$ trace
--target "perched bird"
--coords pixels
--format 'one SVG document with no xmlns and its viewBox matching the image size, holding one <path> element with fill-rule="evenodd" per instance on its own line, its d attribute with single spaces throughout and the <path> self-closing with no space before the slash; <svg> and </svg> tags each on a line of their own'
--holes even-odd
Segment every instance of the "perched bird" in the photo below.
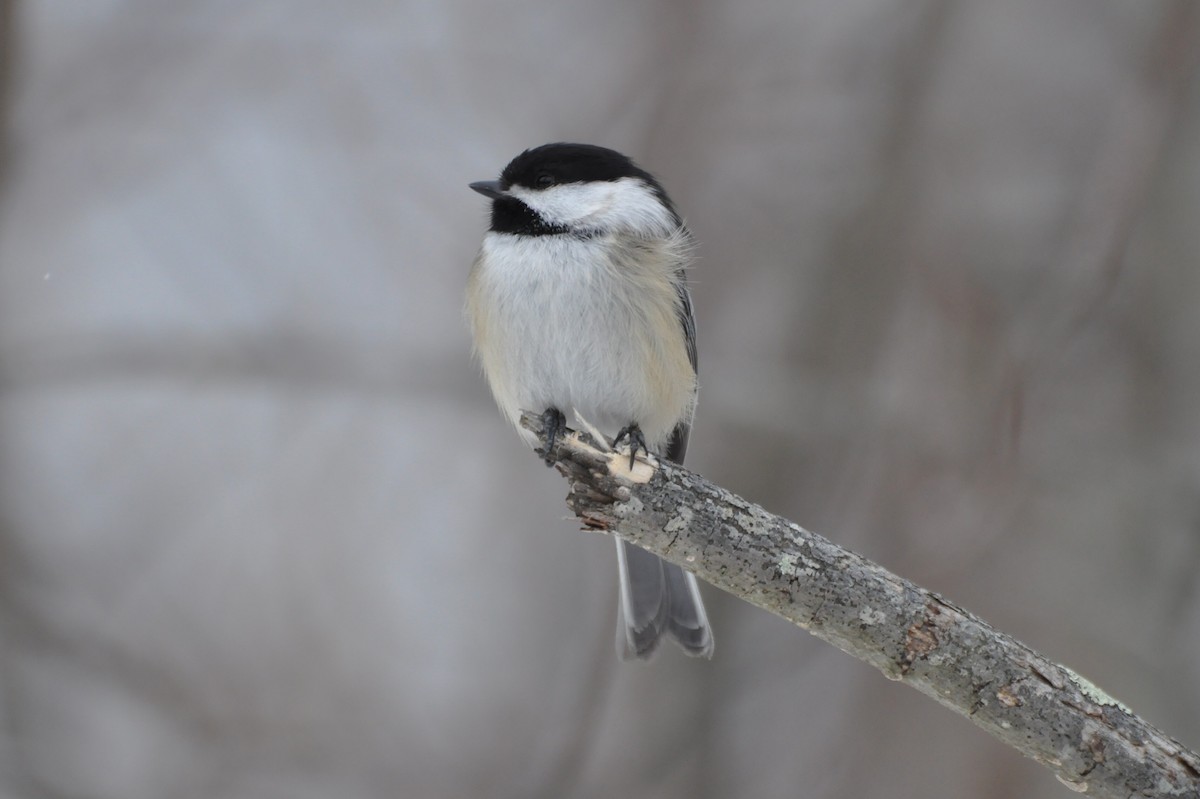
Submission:
<svg viewBox="0 0 1200 799">
<path fill-rule="evenodd" d="M 686 450 L 697 392 L 695 326 L 684 272 L 691 258 L 692 239 L 666 193 L 656 179 L 617 151 L 586 144 L 552 143 L 522 152 L 503 169 L 499 180 L 471 183 L 470 188 L 491 199 L 491 223 L 468 279 L 466 311 L 480 362 L 501 411 L 516 425 L 522 409 L 542 413 L 551 443 L 566 425 L 567 413 L 577 415 L 617 443 L 629 442 L 632 460 L 639 448 L 682 464 Z M 619 591 L 618 649 L 623 658 L 649 658 L 664 635 L 669 635 L 690 655 L 710 657 L 714 643 L 695 576 L 618 538 Z"/>
</svg>

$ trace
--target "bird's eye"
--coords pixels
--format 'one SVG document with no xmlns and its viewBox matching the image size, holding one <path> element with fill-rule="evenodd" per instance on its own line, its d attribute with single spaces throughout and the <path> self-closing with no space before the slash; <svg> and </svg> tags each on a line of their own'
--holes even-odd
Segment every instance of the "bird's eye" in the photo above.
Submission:
<svg viewBox="0 0 1200 799">
<path fill-rule="evenodd" d="M 538 175 L 535 182 L 536 182 L 537 187 L 542 188 L 549 187 L 555 182 L 553 176 L 548 173 L 543 173 Z"/>
</svg>

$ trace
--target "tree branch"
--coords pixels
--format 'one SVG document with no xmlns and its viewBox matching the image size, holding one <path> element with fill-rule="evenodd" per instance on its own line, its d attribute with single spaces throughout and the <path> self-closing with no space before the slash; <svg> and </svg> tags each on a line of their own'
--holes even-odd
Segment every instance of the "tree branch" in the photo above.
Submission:
<svg viewBox="0 0 1200 799">
<path fill-rule="evenodd" d="M 556 443 L 552 456 L 572 487 L 566 502 L 588 529 L 609 531 L 689 570 L 707 582 L 786 619 L 960 713 L 997 738 L 1054 771 L 1070 789 L 1101 797 L 1200 797 L 1200 757 L 1156 729 L 1070 669 L 1053 662 L 956 605 L 787 520 L 771 514 L 674 463 L 639 457 L 631 470 L 628 452 L 617 455 L 588 435 L 573 432 Z M 526 412 L 520 423 L 543 440 L 541 418 Z"/>
</svg>

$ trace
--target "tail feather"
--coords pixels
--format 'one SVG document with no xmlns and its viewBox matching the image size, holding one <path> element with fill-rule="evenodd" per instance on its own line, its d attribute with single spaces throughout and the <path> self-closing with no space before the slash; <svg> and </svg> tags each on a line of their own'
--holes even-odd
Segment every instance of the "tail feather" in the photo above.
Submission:
<svg viewBox="0 0 1200 799">
<path fill-rule="evenodd" d="M 713 652 L 714 641 L 696 579 L 694 575 L 673 564 L 664 563 L 669 588 L 671 610 L 668 623 L 668 631 L 688 655 L 710 658 Z"/>
<path fill-rule="evenodd" d="M 618 632 L 618 651 L 623 659 L 650 658 L 664 635 L 670 635 L 688 655 L 710 657 L 713 650 L 713 639 L 695 577 L 679 567 L 622 540 L 617 540 L 620 586 L 620 598 Z"/>
</svg>

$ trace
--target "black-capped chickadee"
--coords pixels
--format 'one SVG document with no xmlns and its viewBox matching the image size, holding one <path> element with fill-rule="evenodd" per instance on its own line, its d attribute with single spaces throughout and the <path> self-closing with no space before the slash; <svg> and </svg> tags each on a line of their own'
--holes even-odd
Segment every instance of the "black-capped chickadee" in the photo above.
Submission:
<svg viewBox="0 0 1200 799">
<path fill-rule="evenodd" d="M 697 391 L 695 329 L 685 275 L 693 240 L 659 182 L 619 152 L 591 145 L 556 143 L 525 151 L 507 164 L 498 180 L 473 183 L 469 187 L 492 200 L 491 224 L 469 276 L 466 309 L 477 353 L 499 408 L 515 425 L 522 410 L 542 411 L 551 441 L 558 435 L 572 412 L 615 441 L 627 441 L 634 453 L 641 448 L 682 464 L 686 450 Z M 695 576 L 618 538 L 620 593 L 618 648 L 622 657 L 649 657 L 667 633 L 690 655 L 710 657 L 714 643 Z"/>
</svg>

